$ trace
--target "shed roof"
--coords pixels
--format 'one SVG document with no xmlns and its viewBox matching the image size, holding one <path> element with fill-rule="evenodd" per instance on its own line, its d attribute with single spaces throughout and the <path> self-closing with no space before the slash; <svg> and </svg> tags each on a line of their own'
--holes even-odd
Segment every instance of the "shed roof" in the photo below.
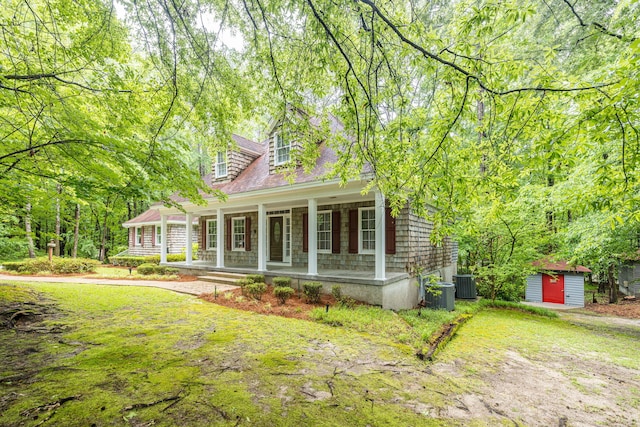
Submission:
<svg viewBox="0 0 640 427">
<path fill-rule="evenodd" d="M 539 267 L 541 270 L 553 271 L 570 272 L 578 272 L 589 273 L 592 271 L 585 267 L 580 265 L 574 266 L 570 265 L 567 261 L 563 260 L 557 260 L 547 258 L 535 261 L 532 263 L 535 267 Z"/>
</svg>

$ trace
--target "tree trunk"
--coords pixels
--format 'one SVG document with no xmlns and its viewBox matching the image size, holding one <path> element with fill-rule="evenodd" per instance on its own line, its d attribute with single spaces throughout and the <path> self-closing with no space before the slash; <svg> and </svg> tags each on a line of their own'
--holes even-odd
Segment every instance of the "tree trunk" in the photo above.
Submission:
<svg viewBox="0 0 640 427">
<path fill-rule="evenodd" d="M 29 258 L 35 258 L 35 253 L 31 227 L 31 205 L 28 201 L 25 207 L 26 214 L 25 215 L 25 230 L 28 246 Z"/>
<path fill-rule="evenodd" d="M 72 254 L 72 258 L 76 258 L 77 257 L 77 253 L 79 238 L 79 233 L 80 211 L 80 205 L 76 203 L 75 212 L 75 217 L 74 236 Z"/>
<path fill-rule="evenodd" d="M 54 255 L 59 257 L 61 252 L 60 243 L 61 224 L 60 217 L 60 196 L 59 196 L 62 192 L 62 188 L 60 184 L 57 184 L 57 188 L 56 188 L 58 195 L 56 199 L 56 207 L 55 230 L 55 241 L 56 245 L 54 248 Z"/>
<path fill-rule="evenodd" d="M 610 264 L 608 270 L 608 274 L 609 296 L 609 303 L 614 304 L 618 302 L 618 291 L 614 271 L 615 273 L 615 268 L 614 264 Z"/>
<path fill-rule="evenodd" d="M 105 204 L 105 211 L 103 225 L 100 227 L 101 239 L 99 254 L 99 260 L 104 261 L 106 257 L 107 230 L 107 225 L 108 213 L 109 209 L 107 208 L 107 204 Z"/>
</svg>

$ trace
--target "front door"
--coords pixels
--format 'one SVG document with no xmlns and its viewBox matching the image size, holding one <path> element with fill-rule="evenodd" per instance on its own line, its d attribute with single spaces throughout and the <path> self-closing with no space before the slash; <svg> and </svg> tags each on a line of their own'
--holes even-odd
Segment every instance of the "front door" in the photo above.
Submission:
<svg viewBox="0 0 640 427">
<path fill-rule="evenodd" d="M 280 217 L 269 217 L 269 247 L 270 261 L 283 262 L 283 237 L 284 233 L 283 224 L 283 217 L 279 216 Z"/>
<path fill-rule="evenodd" d="M 554 277 L 543 273 L 542 278 L 542 294 L 543 302 L 555 303 L 564 304 L 564 275 L 560 274 Z"/>
</svg>

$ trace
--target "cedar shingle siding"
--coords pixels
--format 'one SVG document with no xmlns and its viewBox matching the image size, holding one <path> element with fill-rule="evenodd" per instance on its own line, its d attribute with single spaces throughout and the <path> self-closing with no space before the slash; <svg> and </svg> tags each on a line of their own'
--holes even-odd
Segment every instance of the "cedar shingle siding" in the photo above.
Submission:
<svg viewBox="0 0 640 427">
<path fill-rule="evenodd" d="M 215 178 L 216 174 L 216 157 L 212 164 L 212 182 L 217 183 L 224 183 L 229 182 L 236 178 L 246 167 L 258 157 L 257 155 L 253 155 L 241 150 L 237 151 L 227 150 L 227 175 L 219 178 Z"/>
<path fill-rule="evenodd" d="M 135 246 L 135 227 L 130 228 L 129 254 L 133 256 L 142 256 L 160 254 L 161 245 L 155 245 L 155 225 L 151 226 L 142 226 L 143 245 L 139 246 Z M 167 224 L 168 233 L 167 248 L 169 254 L 178 254 L 183 252 L 186 244 L 186 230 L 184 224 Z M 193 243 L 199 243 L 198 225 L 194 225 L 193 232 Z"/>
</svg>

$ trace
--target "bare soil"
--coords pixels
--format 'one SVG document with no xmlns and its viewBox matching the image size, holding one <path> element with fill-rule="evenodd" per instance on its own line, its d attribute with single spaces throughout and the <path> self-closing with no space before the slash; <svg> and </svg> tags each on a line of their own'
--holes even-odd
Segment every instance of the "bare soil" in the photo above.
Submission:
<svg viewBox="0 0 640 427">
<path fill-rule="evenodd" d="M 323 307 L 332 306 L 336 304 L 336 300 L 330 295 L 323 294 L 319 303 L 315 304 L 309 304 L 302 293 L 298 291 L 287 300 L 285 304 L 281 304 L 274 295 L 272 286 L 268 285 L 267 290 L 259 301 L 247 296 L 242 295 L 242 290 L 239 288 L 216 294 L 203 294 L 199 297 L 210 302 L 228 307 L 247 311 L 251 311 L 262 314 L 275 315 L 290 318 L 308 320 L 310 312 L 316 308 Z"/>
</svg>

